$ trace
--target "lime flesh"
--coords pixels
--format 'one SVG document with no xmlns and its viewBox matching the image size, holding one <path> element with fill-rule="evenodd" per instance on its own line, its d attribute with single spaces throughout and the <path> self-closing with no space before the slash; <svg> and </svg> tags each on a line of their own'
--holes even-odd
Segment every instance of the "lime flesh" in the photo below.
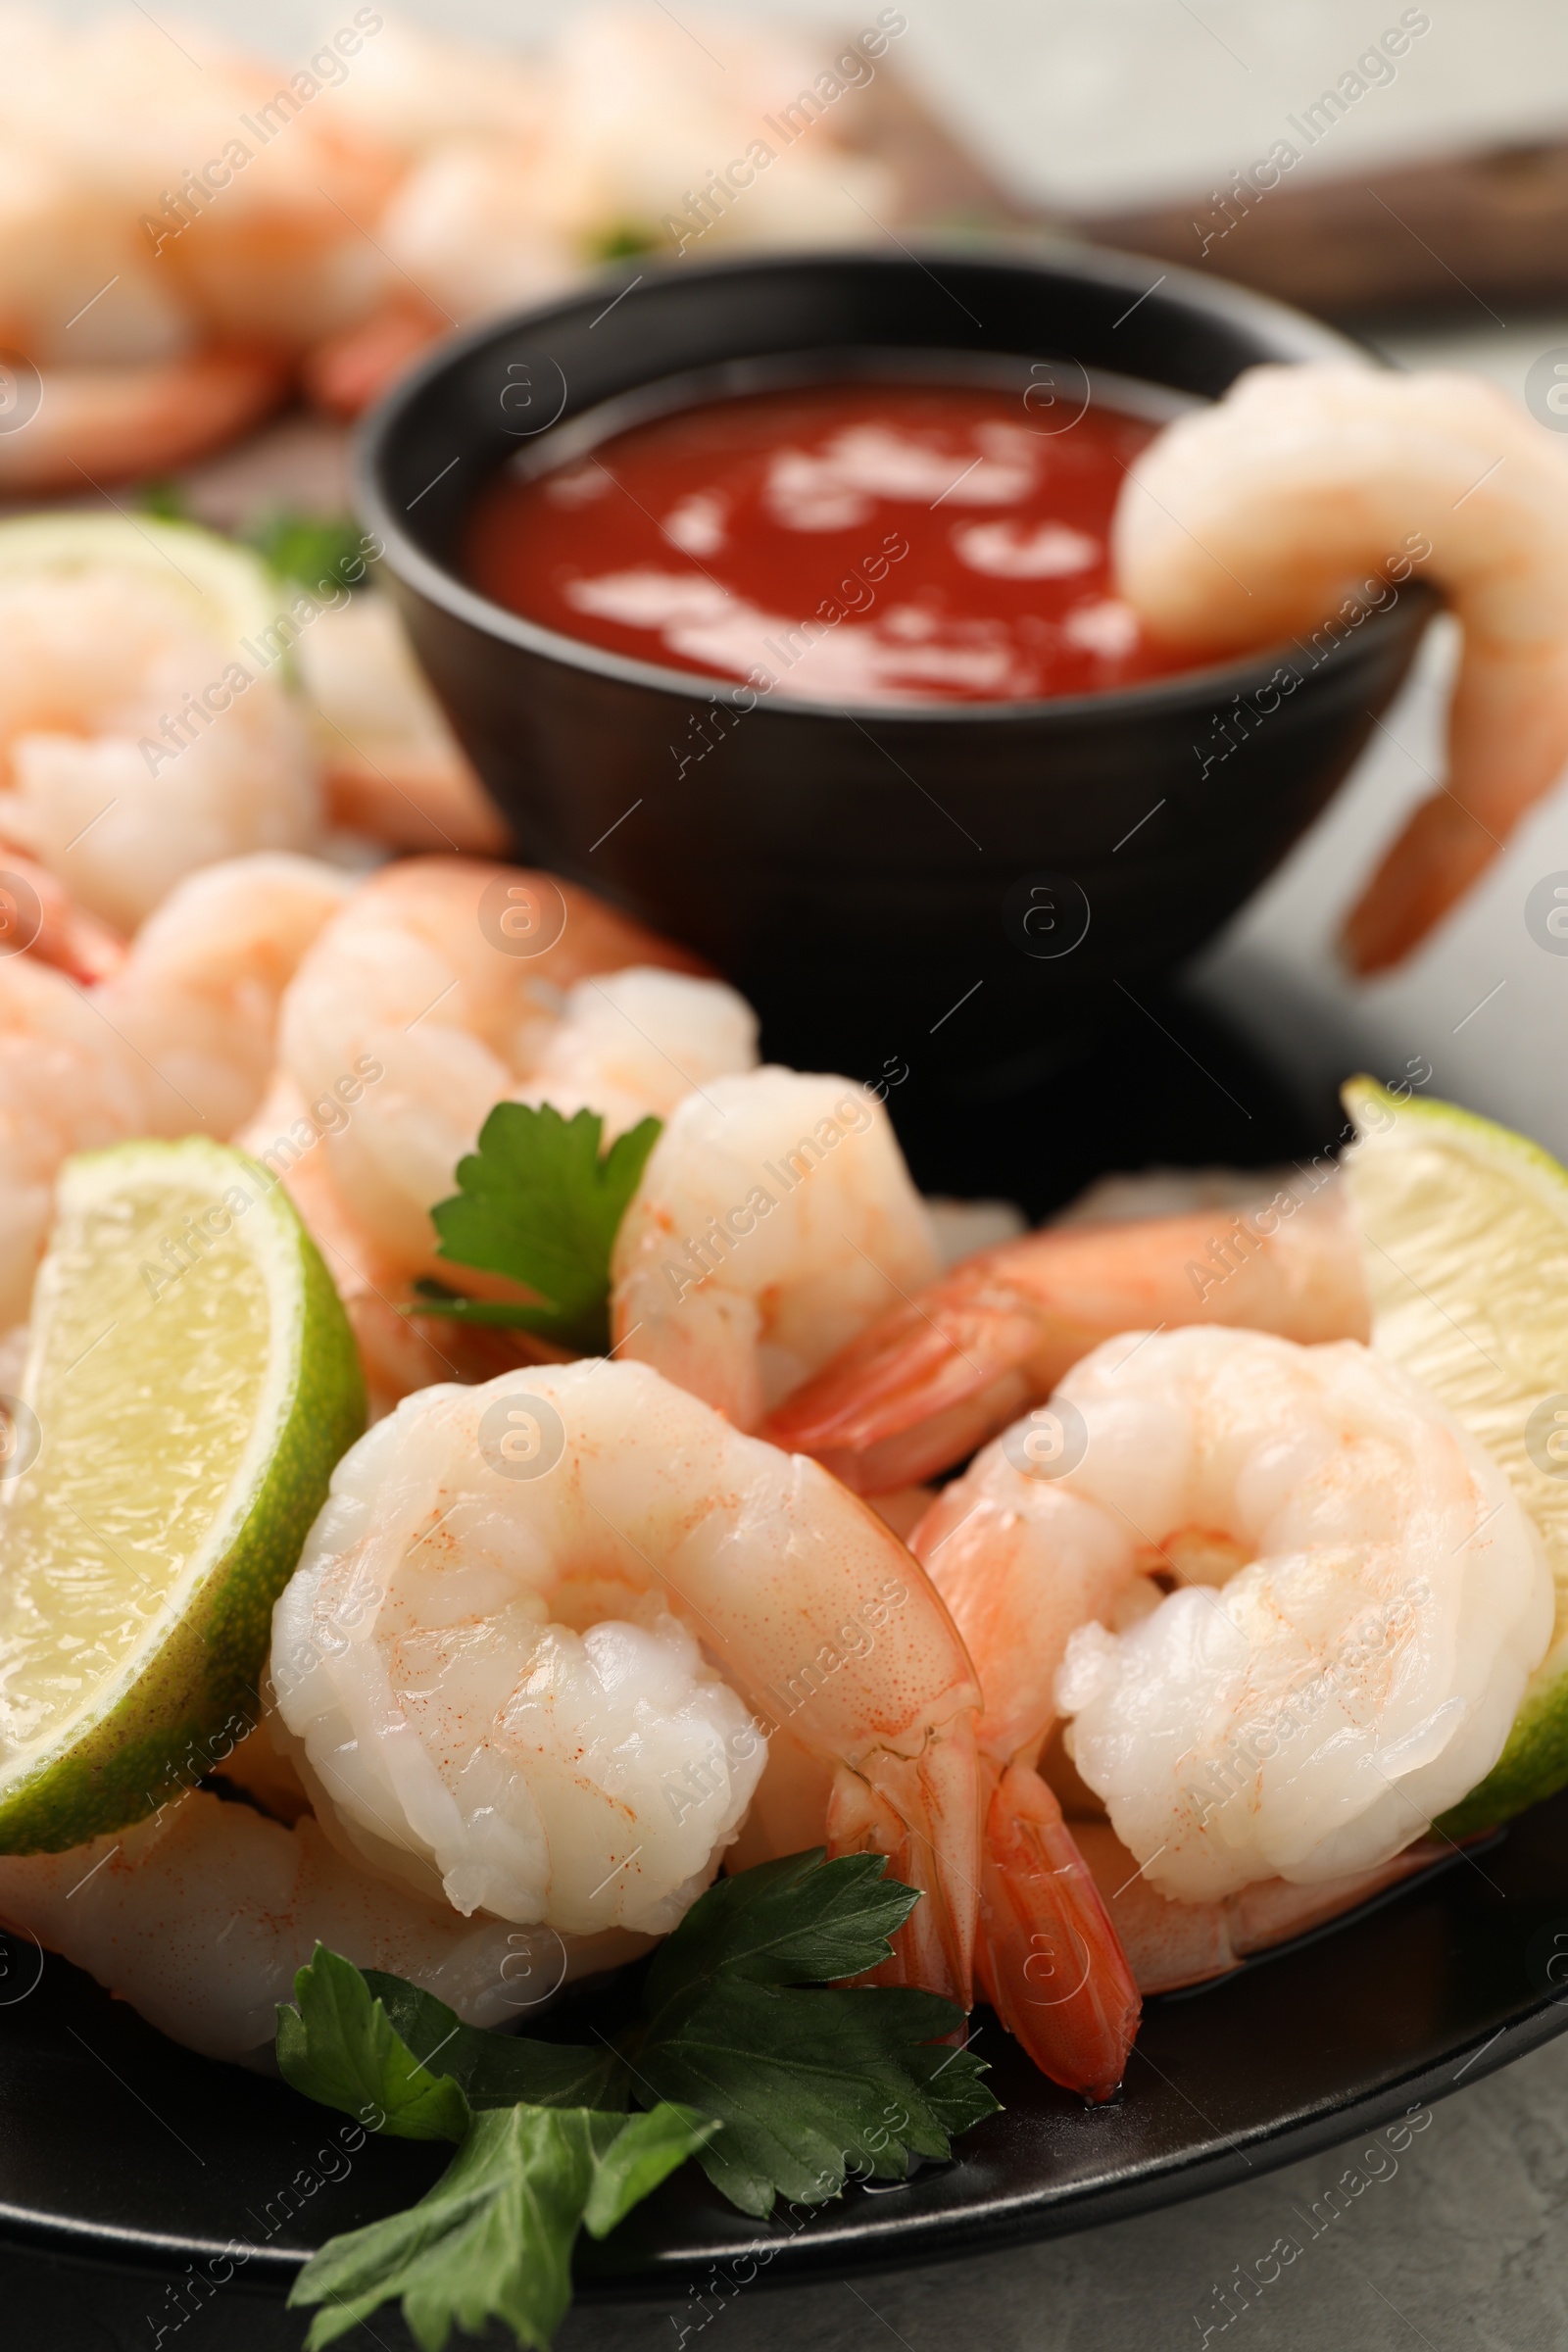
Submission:
<svg viewBox="0 0 1568 2352">
<path fill-rule="evenodd" d="M 255 1688 L 267 1652 L 272 1604 L 291 1573 L 337 1458 L 364 1427 L 364 1395 L 357 1354 L 335 1289 L 280 1186 L 241 1153 L 202 1139 L 126 1145 L 68 1161 L 59 1185 L 57 1224 L 35 1287 L 30 1349 L 0 1505 L 0 1851 L 56 1850 L 123 1826 L 178 1797 L 256 1718 Z"/>
<path fill-rule="evenodd" d="M 1540 1530 L 1554 1581 L 1557 1610 L 1550 1645 L 1531 1680 L 1497 1765 L 1437 1827 L 1453 1837 L 1497 1824 L 1568 1784 L 1568 1172 L 1538 1147 L 1504 1128 L 1444 1102 L 1397 1099 L 1360 1078 L 1344 1090 L 1359 1135 L 1347 1162 L 1374 1310 L 1374 1344 L 1433 1392 L 1503 1466 Z"/>
<path fill-rule="evenodd" d="M 190 619 L 230 649 L 269 626 L 278 612 L 279 589 L 268 568 L 254 553 L 195 524 L 125 515 L 64 513 L 25 516 L 0 522 L 0 588 L 17 579 L 26 583 L 41 576 L 61 578 L 107 569 L 146 583 L 164 600 L 172 598 L 185 609 Z"/>
</svg>

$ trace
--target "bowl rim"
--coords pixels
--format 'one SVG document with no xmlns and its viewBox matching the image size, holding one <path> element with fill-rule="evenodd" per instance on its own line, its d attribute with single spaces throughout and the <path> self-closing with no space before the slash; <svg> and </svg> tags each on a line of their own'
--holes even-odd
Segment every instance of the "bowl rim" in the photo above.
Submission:
<svg viewBox="0 0 1568 2352">
<path fill-rule="evenodd" d="M 927 255 L 950 269 L 969 265 L 1062 275 L 1146 296 L 1160 285 L 1207 319 L 1269 330 L 1275 341 L 1298 350 L 1297 365 L 1313 358 L 1377 368 L 1391 365 L 1376 350 L 1266 294 L 1168 265 L 1151 284 L 1140 282 L 1158 264 L 1143 256 L 1037 235 L 946 241 L 930 237 L 904 249 L 899 261 L 858 248 L 793 249 L 732 257 L 683 271 L 675 259 L 632 274 L 632 262 L 603 272 L 569 295 L 486 318 L 444 338 L 377 402 L 356 427 L 352 450 L 352 486 L 361 516 L 382 544 L 392 577 L 449 615 L 503 645 L 602 680 L 747 714 L 764 706 L 773 718 L 903 728 L 974 724 L 1067 727 L 1096 717 L 1156 720 L 1167 713 L 1231 699 L 1271 681 L 1304 650 L 1297 639 L 1105 690 L 1026 700 L 847 703 L 760 692 L 747 682 L 639 660 L 530 621 L 484 596 L 426 551 L 396 514 L 383 482 L 390 450 L 410 414 L 430 388 L 487 347 L 583 314 L 617 285 L 706 282 L 813 268 L 899 269 Z M 1369 610 L 1351 637 L 1337 639 L 1310 672 L 1339 666 L 1369 632 L 1373 644 L 1409 621 L 1392 605 Z M 1439 601 L 1429 582 L 1409 580 L 1417 611 L 1429 614 Z M 664 371 L 628 390 L 671 380 L 682 371 Z"/>
</svg>

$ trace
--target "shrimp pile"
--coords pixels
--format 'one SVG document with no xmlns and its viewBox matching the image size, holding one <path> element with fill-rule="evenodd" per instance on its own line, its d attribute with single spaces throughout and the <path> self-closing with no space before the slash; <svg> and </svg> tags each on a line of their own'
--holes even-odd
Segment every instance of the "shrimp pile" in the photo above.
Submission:
<svg viewBox="0 0 1568 2352">
<path fill-rule="evenodd" d="M 450 324 L 551 299 L 610 254 L 642 248 L 692 254 L 864 241 L 868 217 L 886 221 L 900 211 L 900 188 L 889 169 L 855 152 L 853 92 L 872 81 L 892 34 L 874 31 L 828 59 L 778 28 L 765 34 L 725 21 L 618 6 L 587 10 L 565 22 L 547 56 L 526 63 L 389 24 L 330 103 L 346 129 L 397 155 L 403 171 L 375 230 L 397 270 L 376 313 L 316 354 L 308 376 L 314 396 L 344 413 L 360 409 L 421 344 Z M 797 145 L 768 122 L 810 120 L 811 138 Z"/>
<path fill-rule="evenodd" d="M 260 856 L 212 866 L 182 881 L 138 934 L 122 964 L 90 987 L 32 952 L 0 956 L 0 1328 L 24 1320 L 60 1164 L 69 1153 L 141 1136 L 175 1136 L 202 1129 L 225 1139 L 253 1112 L 272 1066 L 279 1001 L 305 948 L 347 898 L 349 883 L 331 867 L 286 856 Z"/>
<path fill-rule="evenodd" d="M 1135 461 L 1117 508 L 1112 549 L 1120 591 L 1152 632 L 1197 658 L 1233 654 L 1316 630 L 1330 615 L 1349 625 L 1393 600 L 1413 569 L 1445 591 L 1464 641 L 1448 717 L 1447 777 L 1403 827 L 1348 918 L 1343 943 L 1354 969 L 1371 974 L 1400 961 L 1462 896 L 1568 760 L 1568 464 L 1558 441 L 1490 384 L 1455 374 L 1404 375 L 1349 366 L 1250 368 L 1217 404 L 1170 424 Z"/>
<path fill-rule="evenodd" d="M 837 1844 L 883 1851 L 925 1897 L 905 1933 L 895 1971 L 967 2004 L 977 1869 L 972 1678 L 948 1615 L 889 1530 L 815 1464 L 776 1452 L 642 1365 L 595 1362 L 511 1373 L 482 1387 L 424 1389 L 350 1449 L 275 1613 L 270 1675 L 322 1826 L 376 1870 L 472 1910 L 581 1935 L 610 1927 L 667 1932 L 711 1877 L 750 1804 L 793 1832 L 802 1814 Z"/>
<path fill-rule="evenodd" d="M 177 42 L 143 15 L 66 26 L 28 9 L 7 11 L 0 43 L 0 342 L 24 361 L 17 393 L 31 412 L 0 440 L 0 488 L 50 491 L 177 467 L 248 428 L 283 400 L 299 375 L 326 407 L 355 413 L 429 339 L 458 322 L 547 298 L 613 252 L 695 242 L 761 246 L 857 239 L 899 207 L 893 175 L 856 152 L 837 109 L 871 78 L 892 34 L 873 30 L 829 65 L 808 48 L 711 23 L 699 33 L 655 12 L 596 11 L 570 24 L 545 58 L 529 62 L 389 23 L 380 8 L 357 7 L 310 58 L 270 66 L 185 24 Z M 799 147 L 763 118 L 794 106 L 814 134 Z M 742 172 L 719 180 L 714 159 L 751 156 Z"/>
<path fill-rule="evenodd" d="M 397 175 L 391 159 L 319 103 L 323 87 L 346 76 L 344 57 L 329 50 L 289 77 L 234 55 L 187 24 L 178 44 L 143 15 L 75 27 L 22 10 L 6 13 L 0 43 L 0 340 L 43 372 L 37 412 L 0 439 L 0 485 L 9 490 L 81 489 L 83 472 L 96 479 L 179 466 L 258 419 L 287 392 L 288 356 L 370 308 L 381 292 L 385 265 L 366 234 Z"/>
</svg>

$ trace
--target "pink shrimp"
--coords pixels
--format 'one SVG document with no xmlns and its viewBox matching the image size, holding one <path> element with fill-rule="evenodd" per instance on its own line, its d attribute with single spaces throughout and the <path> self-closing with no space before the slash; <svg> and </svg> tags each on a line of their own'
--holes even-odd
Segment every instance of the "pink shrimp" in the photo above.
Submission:
<svg viewBox="0 0 1568 2352">
<path fill-rule="evenodd" d="M 64 973 L 68 978 L 88 987 L 111 979 L 122 968 L 129 947 L 122 935 L 82 906 L 49 869 L 26 855 L 0 842 L 0 953 L 24 953 Z"/>
<path fill-rule="evenodd" d="M 1118 507 L 1113 543 L 1120 589 L 1152 631 L 1198 658 L 1228 655 L 1316 630 L 1331 640 L 1397 598 L 1401 581 L 1426 577 L 1446 592 L 1464 640 L 1448 721 L 1447 775 L 1405 824 L 1352 909 L 1342 940 L 1354 969 L 1369 974 L 1399 962 L 1470 887 L 1568 759 L 1568 466 L 1561 446 L 1496 387 L 1454 373 L 1402 374 L 1357 366 L 1264 367 L 1244 372 L 1222 401 L 1177 420 L 1151 444 L 1131 470 Z"/>
<path fill-rule="evenodd" d="M 42 401 L 26 426 L 0 438 L 0 495 L 14 496 L 81 490 L 85 479 L 116 481 L 189 466 L 259 422 L 285 398 L 289 370 L 272 350 L 220 343 L 168 359 L 112 366 L 47 368 L 42 375 Z"/>
<path fill-rule="evenodd" d="M 962 1458 L 1031 1403 L 1046 1398 L 1071 1364 L 1117 1331 L 1204 1323 L 1267 1330 L 1303 1342 L 1368 1336 L 1369 1311 L 1353 1228 L 1336 1184 L 1329 1183 L 1302 1202 L 1287 1192 L 1250 1217 L 1211 1211 L 1130 1223 L 1049 1228 L 979 1253 L 873 1324 L 773 1411 L 763 1430 L 778 1445 L 811 1453 L 860 1494 L 877 1494 L 919 1482 Z"/>
<path fill-rule="evenodd" d="M 1552 1583 L 1539 1543 L 1503 1472 L 1429 1395 L 1355 1342 L 1303 1347 L 1270 1334 L 1212 1328 L 1118 1335 L 1073 1368 L 1051 1400 L 981 1452 L 913 1529 L 909 1544 L 951 1609 L 982 1680 L 978 1744 L 993 1776 L 976 1969 L 1000 2015 L 1052 2077 L 1093 2091 L 1119 2079 L 1145 1990 L 1198 1980 L 1397 1883 L 1412 1844 L 1493 1766 L 1551 1630 Z M 1104 1836 L 1076 1840 L 1038 1767 L 1064 1713 L 1062 1786 L 1111 1814 Z"/>
<path fill-rule="evenodd" d="M 1105 1821 L 1072 1821 L 1072 1837 L 1100 1890 L 1141 1994 L 1149 1995 L 1194 1985 L 1233 1972 L 1248 1959 L 1327 1924 L 1452 1856 L 1452 1847 L 1435 1839 L 1421 1839 L 1377 1868 L 1304 1886 L 1278 1878 L 1256 1882 L 1219 1900 L 1196 1903 L 1173 1901 L 1149 1885 L 1136 1860 Z"/>
</svg>

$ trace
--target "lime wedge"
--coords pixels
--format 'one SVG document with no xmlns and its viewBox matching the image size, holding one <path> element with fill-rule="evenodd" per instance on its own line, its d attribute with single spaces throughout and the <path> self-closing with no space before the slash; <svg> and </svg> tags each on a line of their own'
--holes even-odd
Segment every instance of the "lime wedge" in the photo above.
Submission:
<svg viewBox="0 0 1568 2352">
<path fill-rule="evenodd" d="M 133 1143 L 68 1160 L 60 1179 L 55 1229 L 35 1286 L 30 1350 L 0 1474 L 0 1851 L 61 1850 L 175 1801 L 255 1718 L 255 1690 L 268 1648 L 272 1605 L 293 1568 L 337 1458 L 365 1425 L 358 1351 L 332 1283 L 280 1185 L 239 1152 L 199 1139 Z"/>
<path fill-rule="evenodd" d="M 1437 1825 L 1450 1837 L 1496 1824 L 1568 1784 L 1568 1172 L 1540 1148 L 1497 1124 L 1440 1102 L 1399 1100 L 1365 1078 L 1343 1090 L 1358 1135 L 1347 1163 L 1374 1311 L 1374 1343 L 1436 1395 L 1505 1468 L 1542 1534 L 1557 1591 L 1551 1645 L 1530 1684 L 1502 1753 L 1490 1775 Z"/>
<path fill-rule="evenodd" d="M 185 608 L 191 620 L 228 648 L 237 650 L 242 639 L 265 632 L 278 615 L 281 590 L 268 566 L 252 552 L 195 524 L 115 514 L 54 513 L 0 521 L 0 588 L 44 574 L 58 576 L 108 569 L 147 583 L 163 602 L 172 599 Z"/>
</svg>

